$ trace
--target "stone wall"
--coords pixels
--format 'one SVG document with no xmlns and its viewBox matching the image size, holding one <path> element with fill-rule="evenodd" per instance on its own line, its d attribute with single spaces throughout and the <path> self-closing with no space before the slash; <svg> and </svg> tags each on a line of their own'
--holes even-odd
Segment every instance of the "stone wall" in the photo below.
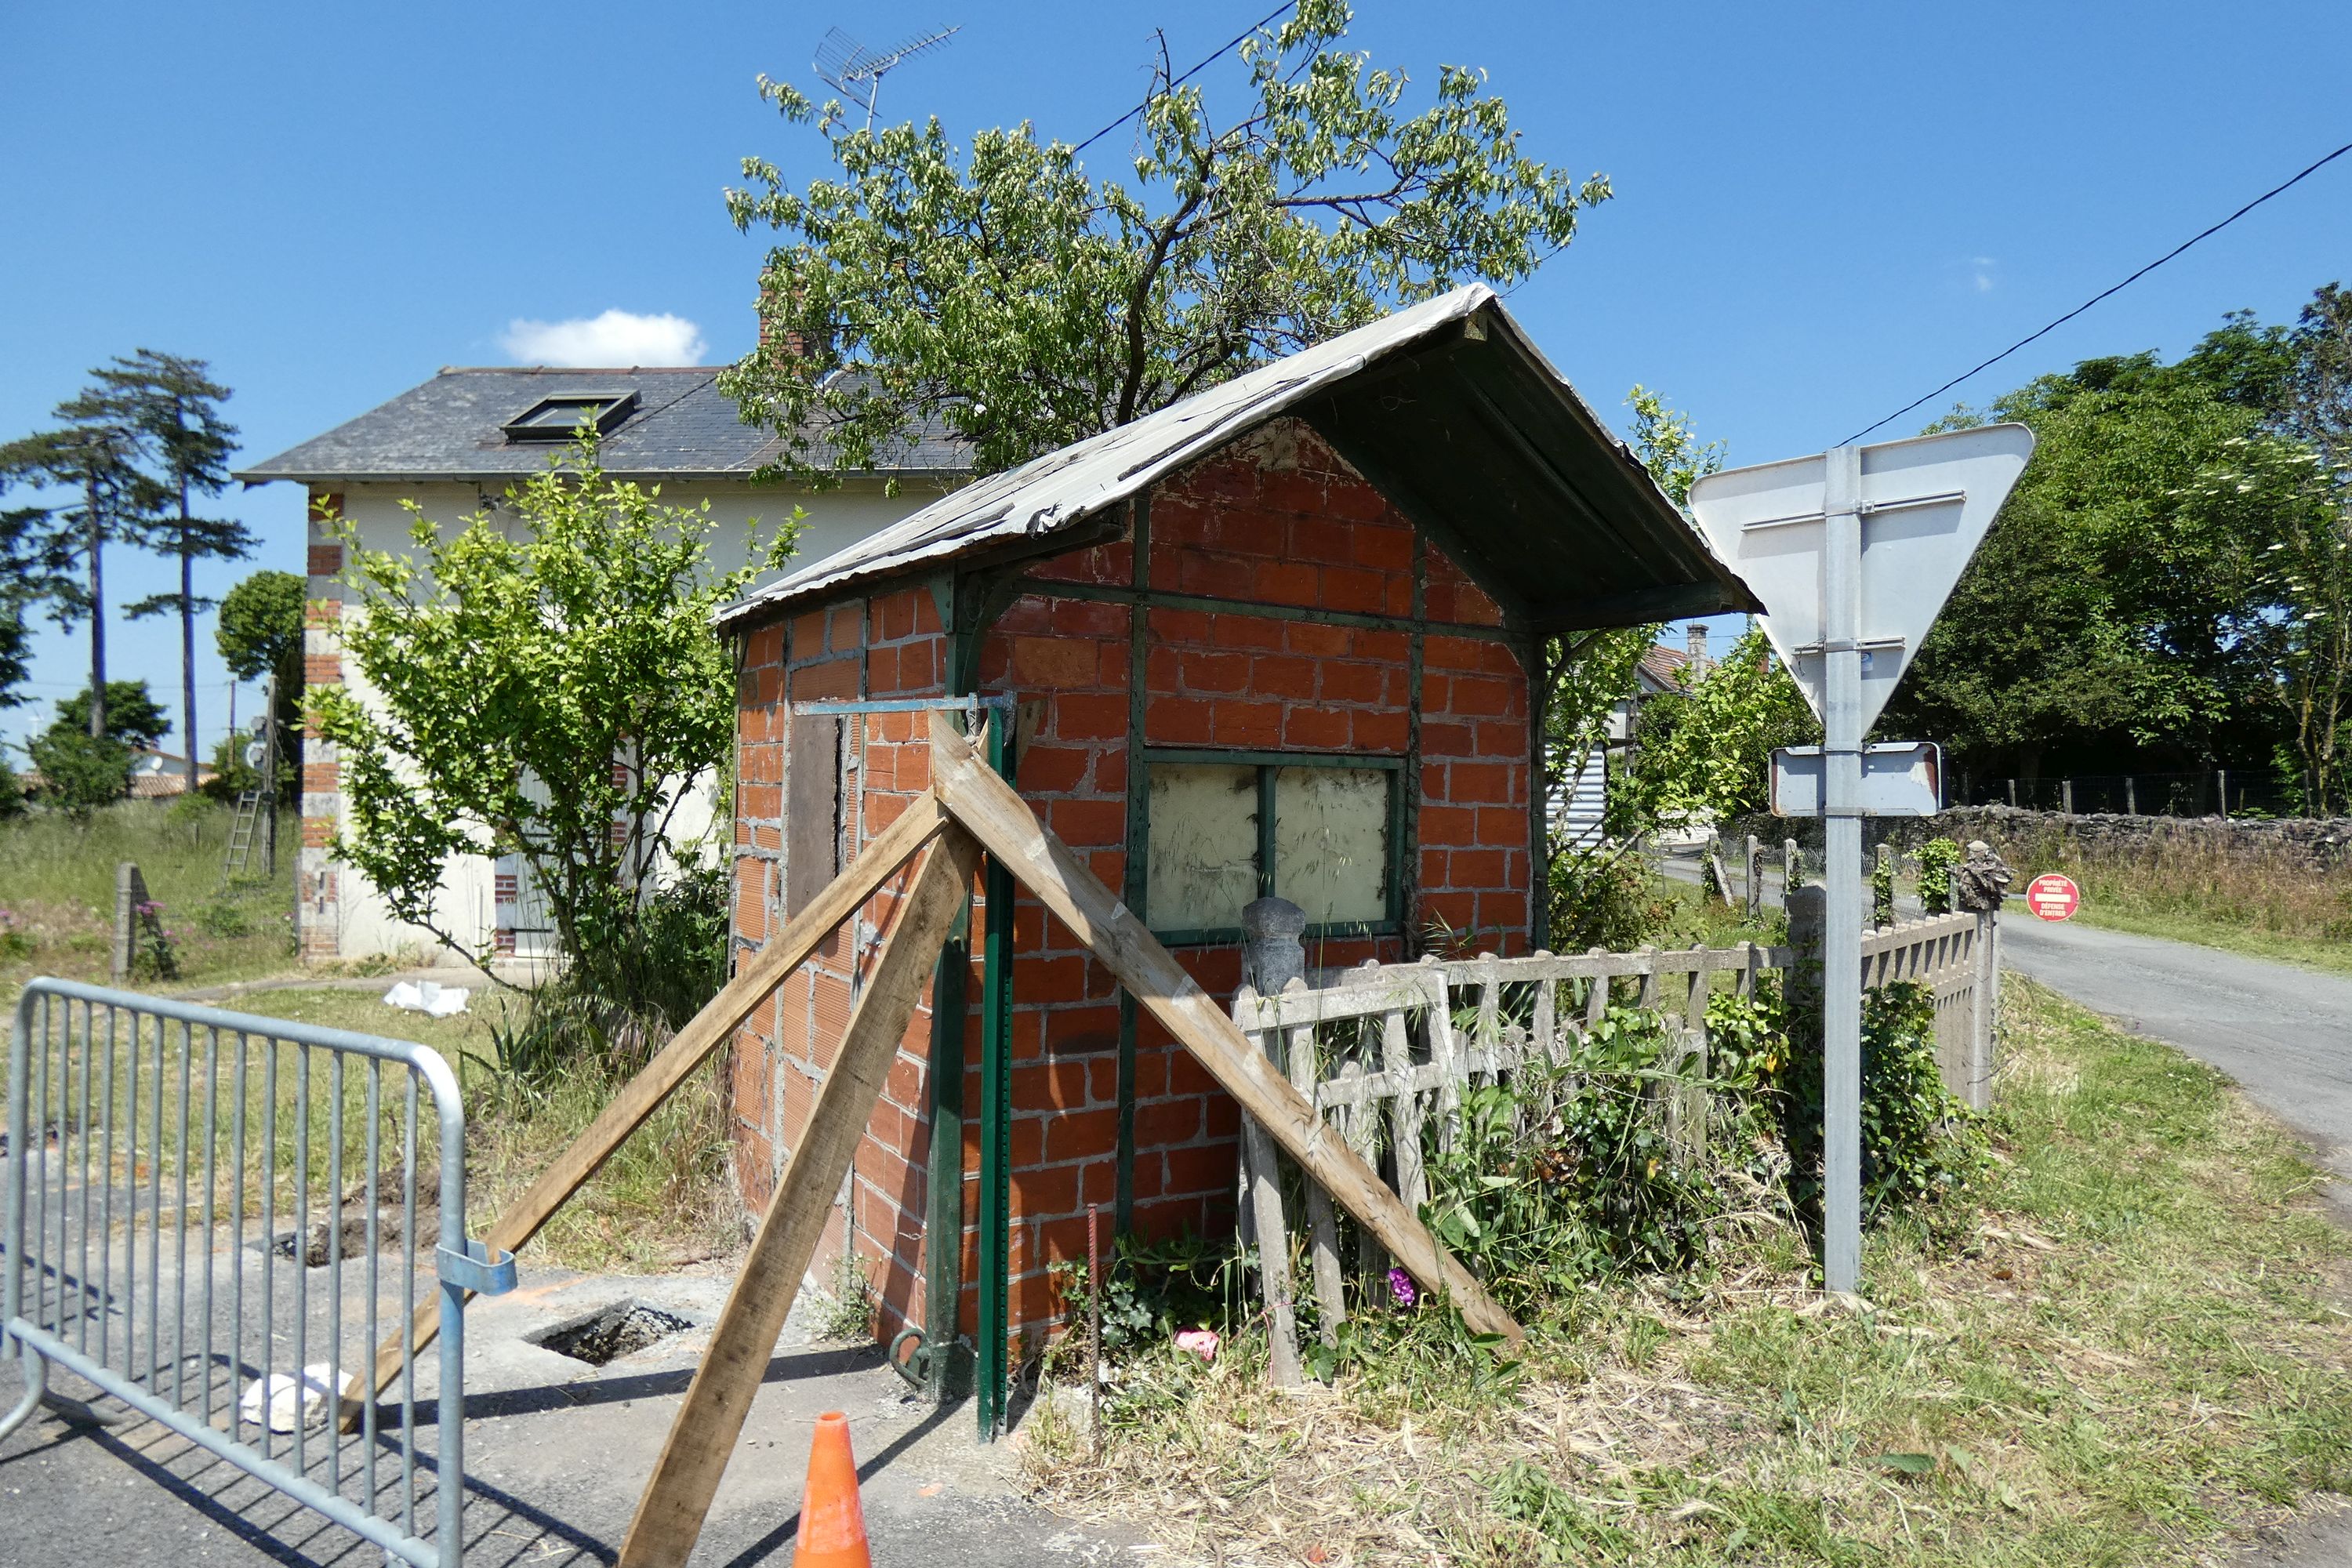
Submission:
<svg viewBox="0 0 2352 1568">
<path fill-rule="evenodd" d="M 1929 838 L 1942 836 L 1962 844 L 1979 837 L 1999 847 L 2044 841 L 2063 833 L 2088 854 L 2135 852 L 2158 844 L 2214 850 L 2249 860 L 2313 870 L 2335 869 L 2352 861 L 2352 818 L 2194 818 L 2105 814 L 2066 814 L 1993 805 L 1952 808 L 1930 819 L 1866 819 L 1864 838 L 1870 849 L 1882 840 L 1906 850 Z M 1783 838 L 1795 837 L 1815 865 L 1822 844 L 1818 821 L 1782 821 L 1768 817 L 1743 820 L 1725 834 L 1727 841 L 1753 831 L 1774 852 Z"/>
</svg>

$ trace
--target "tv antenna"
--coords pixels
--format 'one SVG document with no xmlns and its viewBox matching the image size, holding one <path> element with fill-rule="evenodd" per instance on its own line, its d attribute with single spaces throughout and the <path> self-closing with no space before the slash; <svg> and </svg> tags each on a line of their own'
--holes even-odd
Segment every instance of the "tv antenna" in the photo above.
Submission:
<svg viewBox="0 0 2352 1568">
<path fill-rule="evenodd" d="M 838 27 L 830 28 L 819 45 L 812 65 L 823 80 L 853 100 L 863 99 L 868 112 L 866 130 L 872 131 L 880 82 L 886 73 L 907 60 L 937 49 L 960 30 L 960 26 L 939 29 L 883 51 L 870 50 Z"/>
</svg>

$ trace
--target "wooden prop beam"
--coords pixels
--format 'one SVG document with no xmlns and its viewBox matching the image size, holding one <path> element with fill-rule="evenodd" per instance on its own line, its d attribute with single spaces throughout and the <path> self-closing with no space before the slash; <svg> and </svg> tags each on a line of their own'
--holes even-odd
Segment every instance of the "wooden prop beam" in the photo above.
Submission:
<svg viewBox="0 0 2352 1568">
<path fill-rule="evenodd" d="M 821 1086 L 798 1148 L 793 1150 L 637 1508 L 619 1559 L 621 1568 L 682 1568 L 688 1560 L 852 1159 L 911 1018 L 920 991 L 971 889 L 981 850 L 970 836 L 950 829 L 925 861 L 852 1013 L 832 1068 Z"/>
<path fill-rule="evenodd" d="M 932 787 L 950 816 L 1055 914 L 1314 1180 L 1381 1241 L 1393 1258 L 1426 1287 L 1449 1292 L 1474 1331 L 1501 1334 L 1516 1349 L 1523 1342 L 1522 1330 L 1267 1059 L 1251 1047 L 1236 1025 L 1074 852 L 1044 826 L 1013 787 L 989 769 L 941 714 L 933 713 L 930 730 Z"/>
<path fill-rule="evenodd" d="M 641 1125 L 834 931 L 944 827 L 948 818 L 935 797 L 920 795 L 889 826 L 871 840 L 849 868 L 823 889 L 616 1094 L 599 1116 L 485 1234 L 488 1247 L 509 1253 L 529 1242 Z M 397 1375 L 406 1358 L 424 1350 L 438 1334 L 438 1307 L 431 1300 L 419 1307 L 405 1333 L 396 1328 L 377 1350 L 373 1391 L 379 1395 Z M 344 1431 L 354 1430 L 360 1415 L 347 1416 Z"/>
</svg>

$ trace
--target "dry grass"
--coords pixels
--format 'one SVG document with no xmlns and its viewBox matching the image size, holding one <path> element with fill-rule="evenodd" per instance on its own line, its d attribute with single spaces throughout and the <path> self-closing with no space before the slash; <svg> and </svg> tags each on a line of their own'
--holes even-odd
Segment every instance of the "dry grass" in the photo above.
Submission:
<svg viewBox="0 0 2352 1568">
<path fill-rule="evenodd" d="M 1128 1370 L 1102 1463 L 1090 1463 L 1071 1400 L 1043 1400 L 1028 1428 L 1035 1488 L 1060 1510 L 1149 1527 L 1173 1547 L 1227 1563 L 2171 1563 L 2221 1561 L 2234 1539 L 2318 1493 L 2352 1489 L 2352 1246 L 2318 1208 L 2315 1172 L 2301 1150 L 2211 1073 L 2163 1047 L 2121 1035 L 2045 991 L 2013 984 L 1997 1164 L 1970 1212 L 1945 1214 L 1940 1237 L 1915 1225 L 1874 1234 L 1866 1251 L 1866 1309 L 1831 1309 L 1802 1289 L 1798 1249 L 1787 1236 L 1749 1238 L 1689 1300 L 1638 1282 L 1586 1293 L 1531 1331 L 1528 1354 L 1511 1368 L 1450 1336 L 1433 1317 L 1382 1327 L 1383 1345 L 1334 1386 L 1283 1396 L 1265 1387 L 1262 1346 L 1244 1336 L 1209 1369 L 1159 1354 Z"/>
<path fill-rule="evenodd" d="M 41 812 L 0 824 L 0 902 L 19 922 L 19 941 L 0 937 L 0 1001 L 11 1000 L 23 982 L 39 973 L 104 984 L 110 973 L 116 865 L 135 862 L 173 936 L 180 977 L 168 982 L 142 971 L 137 982 L 150 989 L 248 978 L 285 969 L 292 960 L 293 866 L 299 826 L 291 813 L 281 816 L 278 876 L 243 883 L 224 896 L 220 878 L 231 808 L 202 798 L 184 803 L 130 802 L 102 809 L 85 826 Z"/>
<path fill-rule="evenodd" d="M 2219 846 L 2199 840 L 2161 838 L 2131 849 L 2089 844 L 2060 831 L 2046 829 L 1994 846 L 2020 872 L 2019 883 L 2045 871 L 2062 871 L 2081 885 L 2084 900 L 2078 919 L 2091 923 L 2352 972 L 2352 862 L 2324 871 L 2302 867 L 2281 856 L 2224 850 Z"/>
</svg>

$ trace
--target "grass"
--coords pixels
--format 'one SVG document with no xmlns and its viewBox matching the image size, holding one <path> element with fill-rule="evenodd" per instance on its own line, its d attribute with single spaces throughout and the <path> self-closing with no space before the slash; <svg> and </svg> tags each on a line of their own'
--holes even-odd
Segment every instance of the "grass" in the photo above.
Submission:
<svg viewBox="0 0 2352 1568">
<path fill-rule="evenodd" d="M 1530 1328 L 1527 1353 L 1507 1365 L 1428 1312 L 1363 1325 L 1381 1347 L 1331 1387 L 1278 1395 L 1265 1386 L 1263 1338 L 1236 1334 L 1213 1366 L 1159 1351 L 1127 1370 L 1097 1464 L 1061 1400 L 1041 1400 L 1028 1427 L 1035 1487 L 1066 1512 L 1142 1524 L 1176 1546 L 1228 1563 L 1678 1563 L 2162 1564 L 2223 1561 L 2249 1531 L 2352 1484 L 2352 1241 L 2325 1215 L 2307 1153 L 2207 1068 L 2115 1029 L 2047 991 L 2011 981 L 1994 1166 L 1970 1198 L 1868 1238 L 1864 1308 L 1832 1308 L 1803 1289 L 1804 1252 L 1786 1229 L 1745 1236 L 1699 1280 L 1630 1281 L 1580 1294 Z"/>
<path fill-rule="evenodd" d="M 2352 863 L 2322 871 L 2297 865 L 2283 857 L 2225 852 L 2212 844 L 2159 839 L 2132 850 L 2089 846 L 2069 834 L 2046 828 L 1995 846 L 2018 871 L 2018 890 L 2034 875 L 2057 870 L 2075 879 L 2084 897 L 2075 919 L 2083 923 L 2174 940 L 2352 973 Z"/>
<path fill-rule="evenodd" d="M 294 954 L 292 915 L 299 823 L 291 813 L 280 815 L 277 874 L 267 880 L 257 875 L 223 894 L 221 871 L 233 808 L 199 797 L 177 804 L 134 800 L 103 809 L 80 826 L 62 816 L 40 811 L 0 823 L 0 867 L 6 867 L 0 903 L 16 917 L 15 941 L 0 934 L 0 1001 L 10 1001 L 25 981 L 38 973 L 104 984 L 110 975 L 117 866 L 125 860 L 136 864 L 172 937 L 178 975 L 168 980 L 143 967 L 136 978 L 144 986 L 184 986 L 259 977 L 289 968 Z"/>
<path fill-rule="evenodd" d="M 155 993 L 297 973 L 290 925 L 297 822 L 281 817 L 278 876 L 217 895 L 231 808 L 204 800 L 178 806 L 132 801 L 98 812 L 86 827 L 45 813 L 0 823 L 0 864 L 18 940 L 0 945 L 0 1002 L 11 1005 L 25 981 L 41 974 L 105 983 L 110 973 L 116 865 L 136 862 L 173 937 L 177 974 L 135 972 L 131 987 Z M 497 1031 L 518 1022 L 527 1004 L 520 994 L 484 984 L 474 987 L 469 1011 L 444 1020 L 384 1006 L 379 991 L 303 987 L 245 993 L 218 1005 L 246 1014 L 411 1040 L 433 1047 L 459 1068 L 468 1111 L 469 1213 L 477 1234 L 594 1119 L 620 1080 L 596 1071 L 568 1073 L 549 1086 L 525 1086 L 497 1070 Z M 584 1270 L 662 1268 L 730 1250 L 740 1239 L 740 1206 L 726 1176 L 726 1131 L 716 1067 L 692 1078 L 576 1196 L 530 1247 L 534 1258 Z M 324 1172 L 324 1102 L 314 1098 L 313 1152 Z M 288 1130 L 296 1087 L 286 1079 L 279 1097 Z"/>
</svg>

